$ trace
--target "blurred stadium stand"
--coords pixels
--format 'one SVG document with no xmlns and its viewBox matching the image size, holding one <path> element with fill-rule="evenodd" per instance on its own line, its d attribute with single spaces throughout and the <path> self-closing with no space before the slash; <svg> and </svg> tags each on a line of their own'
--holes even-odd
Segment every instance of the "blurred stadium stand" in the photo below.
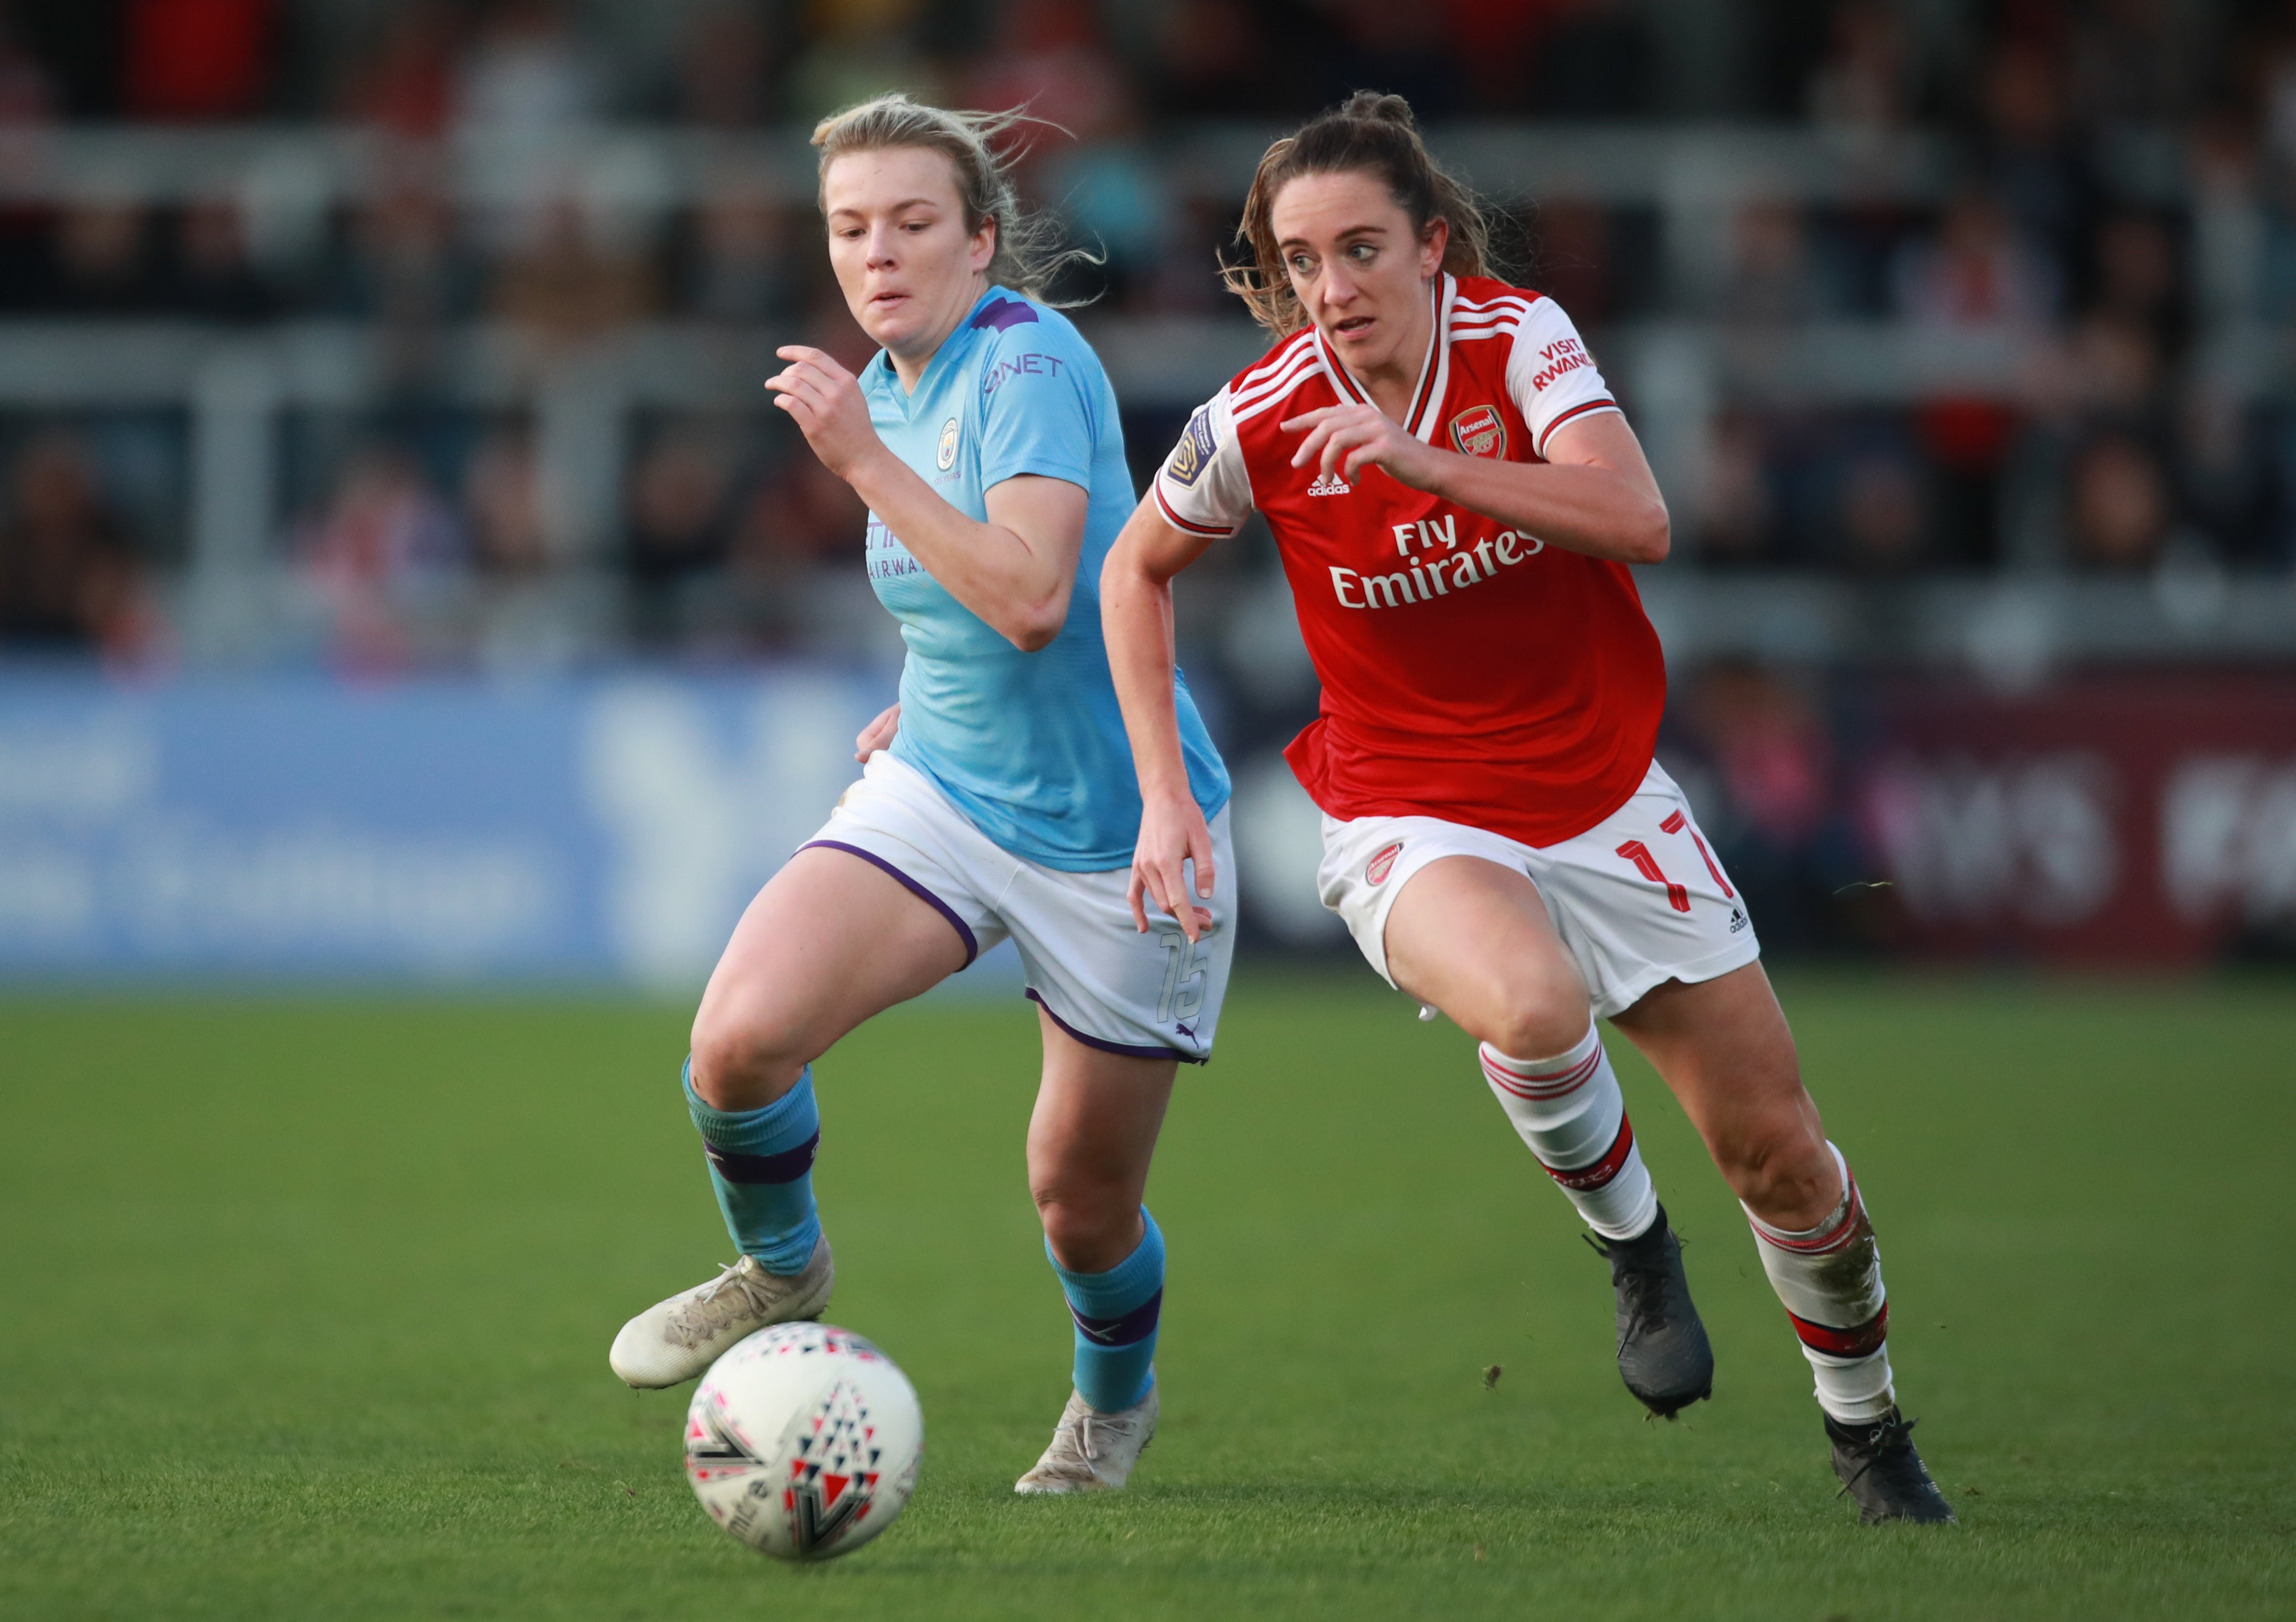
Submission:
<svg viewBox="0 0 2296 1622">
<path fill-rule="evenodd" d="M 1067 289 L 1113 375 L 1143 475 L 1193 406 L 1261 346 L 1211 276 L 1257 156 L 1282 124 L 1365 83 L 1410 94 L 1443 152 L 1505 214 L 1512 272 L 1574 313 L 1647 443 L 1676 513 L 1677 557 L 1642 582 L 1677 679 L 1667 745 L 1777 946 L 1818 951 L 1932 950 L 2144 961 L 2289 951 L 2296 928 L 2296 11 L 2234 0 L 1169 0 L 605 4 L 244 0 L 14 0 L 0 27 L 0 661 L 37 671 L 0 694 L 0 768 L 53 756 L 11 747 L 75 663 L 187 691 L 258 679 L 299 691 L 514 677 L 599 694 L 636 671 L 699 683 L 791 662 L 879 694 L 899 647 L 852 559 L 859 509 L 765 404 L 758 382 L 792 338 L 866 356 L 825 274 L 805 128 L 820 111 L 895 85 L 967 106 L 1028 103 L 1070 132 L 1029 146 L 1026 185 L 1108 258 Z M 1315 693 L 1266 537 L 1250 535 L 1185 578 L 1186 661 L 1248 785 L 1261 928 L 1300 946 L 1332 938 L 1298 871 L 1313 828 L 1267 751 L 1312 710 Z"/>
</svg>

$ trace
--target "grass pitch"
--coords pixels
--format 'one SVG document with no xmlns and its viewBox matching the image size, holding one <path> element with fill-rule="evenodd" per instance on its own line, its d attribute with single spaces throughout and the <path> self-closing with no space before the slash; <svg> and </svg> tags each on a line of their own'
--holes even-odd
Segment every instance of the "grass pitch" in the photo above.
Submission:
<svg viewBox="0 0 2296 1622">
<path fill-rule="evenodd" d="M 0 1003 L 0 1617 L 33 1618 L 519 1617 L 1187 1618 L 1377 1616 L 1636 1618 L 2285 1617 L 2296 1611 L 2296 1426 L 2285 1395 L 2296 1280 L 2287 1193 L 2296 999 L 2284 984 L 2177 989 L 1805 979 L 1784 985 L 1815 1092 L 1866 1188 L 1887 1257 L 1899 1386 L 1962 1527 L 1863 1529 L 1834 1492 L 1807 1376 L 1737 1213 L 1670 1098 L 1621 1051 L 1636 1127 L 1679 1230 L 1720 1363 L 1717 1398 L 1674 1426 L 1647 1423 L 1615 1379 L 1606 1273 L 1486 1093 L 1464 1037 L 1360 975 L 1238 987 L 1212 1067 L 1184 1076 L 1150 1197 L 1170 1242 L 1162 1431 L 1130 1494 L 1088 1503 L 1013 1498 L 1065 1396 L 1069 1332 L 1022 1182 L 1035 1033 L 1024 1008 L 938 1007 L 895 1014 L 845 1042 L 819 1069 L 826 1135 L 817 1183 L 840 1265 L 833 1317 L 876 1338 L 914 1378 L 929 1420 L 928 1468 L 906 1518 L 857 1556 L 814 1569 L 781 1567 L 734 1546 L 701 1515 L 677 1470 L 685 1391 L 632 1395 L 611 1378 L 603 1352 L 627 1313 L 705 1275 L 726 1249 L 676 1087 L 685 1010 L 644 1005 L 75 1000 Z"/>
</svg>

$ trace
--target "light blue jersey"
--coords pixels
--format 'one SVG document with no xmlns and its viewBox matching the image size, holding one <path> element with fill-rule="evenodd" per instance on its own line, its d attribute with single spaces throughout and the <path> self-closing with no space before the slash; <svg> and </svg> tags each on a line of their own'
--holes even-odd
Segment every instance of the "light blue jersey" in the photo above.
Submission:
<svg viewBox="0 0 2296 1622">
<path fill-rule="evenodd" d="M 1096 356 L 1064 316 L 1002 288 L 992 287 L 937 351 L 911 395 L 881 351 L 860 376 L 874 426 L 888 447 L 957 510 L 985 523 L 987 490 L 1021 474 L 1059 478 L 1089 492 L 1081 552 L 1064 627 L 1046 648 L 1025 654 L 962 605 L 928 572 L 873 512 L 866 534 L 867 567 L 876 596 L 900 622 L 907 650 L 900 686 L 902 712 L 892 754 L 924 773 L 994 844 L 1019 857 L 1057 870 L 1095 873 L 1130 864 L 1143 807 L 1103 639 L 1098 587 L 1103 559 L 1136 502 L 1123 450 L 1116 398 Z M 1208 819 L 1227 802 L 1230 781 L 1183 681 L 1176 683 L 1179 728 L 1193 795 Z"/>
</svg>

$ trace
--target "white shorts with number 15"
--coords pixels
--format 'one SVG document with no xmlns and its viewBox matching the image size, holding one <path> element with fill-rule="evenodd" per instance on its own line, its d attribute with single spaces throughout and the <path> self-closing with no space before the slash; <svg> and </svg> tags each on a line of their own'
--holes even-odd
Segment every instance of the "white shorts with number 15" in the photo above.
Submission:
<svg viewBox="0 0 2296 1622">
<path fill-rule="evenodd" d="M 1127 902 L 1130 868 L 1086 873 L 1061 871 L 1014 856 L 988 840 L 921 771 L 880 750 L 808 846 L 842 850 L 889 873 L 946 918 L 966 947 L 968 963 L 1010 935 L 1019 948 L 1030 996 L 1070 1035 L 1091 1047 L 1134 1057 L 1203 1063 L 1209 1058 L 1232 960 L 1235 925 L 1235 878 L 1226 807 L 1210 820 L 1216 868 L 1214 896 L 1203 905 L 1214 920 L 1193 946 L 1172 919 L 1149 905 L 1150 931 L 1138 933 Z"/>
</svg>

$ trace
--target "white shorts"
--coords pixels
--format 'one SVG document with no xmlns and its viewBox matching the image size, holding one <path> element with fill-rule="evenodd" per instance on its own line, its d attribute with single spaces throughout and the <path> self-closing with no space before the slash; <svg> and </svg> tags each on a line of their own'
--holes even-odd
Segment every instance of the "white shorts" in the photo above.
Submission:
<svg viewBox="0 0 2296 1622">
<path fill-rule="evenodd" d="M 1478 857 L 1522 873 L 1535 884 L 1558 935 L 1581 971 L 1597 1017 L 1611 1018 L 1668 980 L 1699 983 L 1756 960 L 1760 950 L 1744 907 L 1697 827 L 1679 787 L 1655 762 L 1632 798 L 1595 828 L 1551 846 L 1531 846 L 1477 827 L 1427 817 L 1324 818 L 1324 853 L 1317 878 L 1324 904 L 1341 917 L 1367 960 L 1392 985 L 1382 939 L 1389 912 L 1410 878 L 1429 862 L 1448 856 Z"/>
<path fill-rule="evenodd" d="M 1138 933 L 1128 901 L 1130 868 L 1086 873 L 1058 870 L 1015 856 L 989 841 L 921 771 L 880 750 L 807 846 L 844 850 L 887 871 L 947 918 L 965 945 L 968 963 L 1010 935 L 1022 957 L 1029 994 L 1068 1034 L 1095 1049 L 1136 1057 L 1204 1063 L 1210 1056 L 1233 956 L 1235 913 L 1234 863 L 1226 807 L 1210 820 L 1216 866 L 1214 896 L 1202 904 L 1214 918 L 1193 946 L 1174 921 L 1150 910 L 1151 930 Z"/>
</svg>

